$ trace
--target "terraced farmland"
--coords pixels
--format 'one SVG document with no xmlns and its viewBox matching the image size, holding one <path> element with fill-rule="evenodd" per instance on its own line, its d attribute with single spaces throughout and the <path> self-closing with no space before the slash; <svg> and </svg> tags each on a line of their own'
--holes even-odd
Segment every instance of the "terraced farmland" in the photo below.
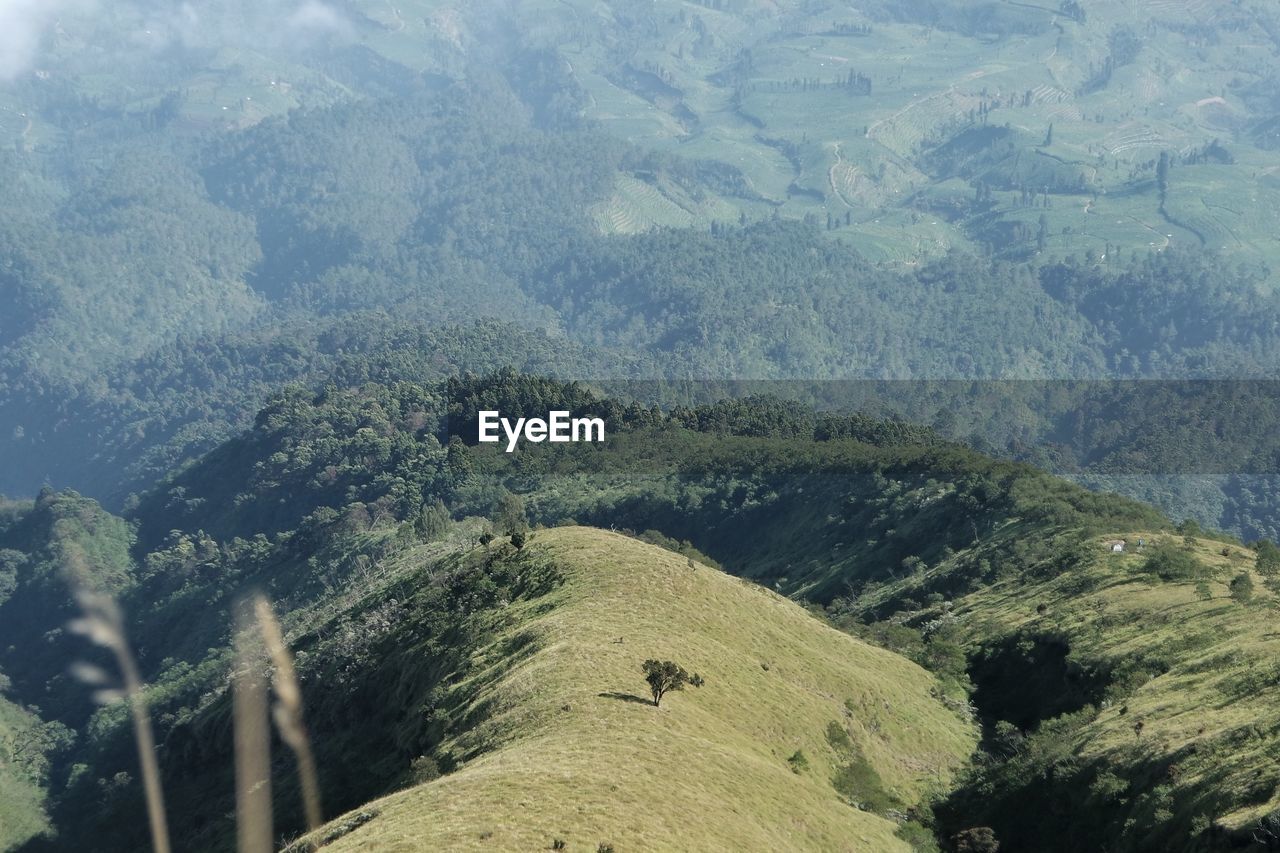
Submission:
<svg viewBox="0 0 1280 853">
<path fill-rule="evenodd" d="M 560 0 L 557 15 L 572 18 L 577 31 L 612 33 L 625 47 L 607 55 L 597 48 L 571 47 L 576 76 L 592 97 L 588 115 L 621 137 L 693 157 L 718 159 L 739 169 L 758 192 L 776 202 L 778 215 L 837 224 L 832 231 L 845 237 L 844 220 L 872 223 L 894 208 L 915 209 L 928 201 L 928 185 L 957 178 L 1008 192 L 1049 191 L 1052 255 L 1079 253 L 1109 243 L 1127 250 L 1162 249 L 1169 231 L 1204 231 L 1207 242 L 1251 260 L 1270 258 L 1275 249 L 1266 229 L 1232 221 L 1231 203 L 1258 178 L 1252 172 L 1221 177 L 1194 159 L 1194 152 L 1220 138 L 1242 165 L 1253 148 L 1232 138 L 1248 120 L 1250 91 L 1277 68 L 1263 12 L 1197 0 L 1091 3 L 1083 21 L 1032 3 L 983 8 L 967 2 L 944 3 L 932 22 L 874 3 L 860 10 L 780 1 L 766 7 L 730 1 L 712 6 L 660 1 L 625 27 L 618 21 L 621 5 Z M 953 239 L 936 240 L 931 217 L 909 217 L 895 257 L 918 260 L 949 245 L 980 244 L 1016 256 L 1035 253 L 1032 244 L 1002 238 L 1028 217 L 1017 204 L 957 212 L 949 218 Z M 958 135 L 981 127 L 1007 127 L 1018 134 L 1018 151 L 993 169 L 937 173 L 921 165 Z M 665 84 L 681 94 L 678 110 L 608 83 L 606 71 L 629 51 L 634 61 L 659 69 Z M 1164 222 L 1150 184 L 1162 150 L 1177 160 L 1181 188 L 1177 205 L 1188 229 Z M 615 228 L 653 227 L 667 217 L 643 214 L 614 199 Z M 1091 223 L 1064 221 L 1073 209 L 1120 226 L 1101 241 L 1090 236 Z"/>
<path fill-rule="evenodd" d="M 1192 239 L 1246 261 L 1280 261 L 1266 188 L 1280 105 L 1271 94 L 1280 75 L 1280 16 L 1263 4 L 1183 0 L 1094 0 L 1077 11 L 1071 3 L 979 3 L 974 0 L 939 0 L 920 12 L 883 0 L 848 6 L 781 0 L 764 4 L 742 0 L 658 0 L 644 7 L 618 0 L 532 0 L 503 11 L 455 0 L 353 0 L 324 26 L 296 33 L 297 47 L 324 51 L 324 62 L 303 62 L 266 33 L 244 37 L 186 76 L 149 77 L 143 62 L 108 67 L 89 50 L 86 22 L 72 10 L 60 21 L 49 81 L 71 72 L 98 106 L 141 116 L 173 92 L 180 119 L 190 128 L 243 128 L 298 107 L 323 105 L 369 91 L 389 98 L 416 85 L 446 85 L 462 78 L 478 56 L 498 74 L 516 55 L 545 54 L 581 91 L 581 116 L 642 148 L 721 163 L 738 171 L 749 193 L 710 191 L 696 202 L 642 179 L 625 179 L 592 211 L 601 230 L 618 233 L 779 217 L 811 221 L 840 239 L 871 241 L 874 257 L 913 263 L 957 245 L 1013 257 L 1077 255 L 1098 247 L 1091 222 L 1071 221 L 1065 211 L 1086 211 L 1117 227 L 1102 242 L 1130 251 L 1160 250 L 1167 239 Z M 0 139 L 6 147 L 38 145 L 44 117 L 20 97 L 0 110 Z M 964 135 L 995 128 L 1008 130 L 1005 142 L 940 169 L 938 154 Z M 123 36 L 162 43 L 167 36 L 130 5 L 112 19 Z M 1176 182 L 1165 220 L 1151 186 L 1161 152 L 1172 158 Z M 249 34 L 265 29 L 261 13 L 236 6 L 216 22 Z M 1048 216 L 1053 237 L 1042 251 L 1023 226 Z M 1216 141 L 1232 160 L 1208 162 L 1197 155 Z M 936 225 L 938 186 L 950 200 L 941 225 Z M 968 186 L 973 202 L 957 205 L 956 180 Z M 1244 198 L 1258 200 L 1255 216 L 1239 213 Z M 894 236 L 869 237 L 890 220 Z"/>
</svg>

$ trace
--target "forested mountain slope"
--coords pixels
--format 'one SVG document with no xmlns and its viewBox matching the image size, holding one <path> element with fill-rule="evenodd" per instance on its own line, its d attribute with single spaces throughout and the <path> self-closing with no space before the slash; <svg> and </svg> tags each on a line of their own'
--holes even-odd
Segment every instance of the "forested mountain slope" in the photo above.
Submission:
<svg viewBox="0 0 1280 853">
<path fill-rule="evenodd" d="M 549 126 L 588 118 L 615 138 L 718 163 L 718 173 L 744 190 L 705 198 L 666 181 L 619 174 L 591 210 L 597 227 L 612 234 L 782 215 L 842 235 L 872 259 L 916 262 L 961 246 L 1007 255 L 1104 256 L 1182 245 L 1223 251 L 1234 259 L 1274 260 L 1274 166 L 1278 16 L 1267 4 L 1104 0 L 1012 4 L 967 0 L 832 2 L 713 0 L 698 3 L 561 0 L 461 3 L 450 0 L 347 0 L 341 3 L 231 2 L 200 10 L 126 0 L 109 17 L 76 7 L 18 16 L 22 39 L 1 71 L 0 142 L 22 151 L 49 149 L 87 126 L 97 137 L 147 130 L 169 135 L 240 130 L 294 110 L 404 95 L 417 87 L 444 85 L 473 71 L 510 74 L 520 94 Z M 367 153 L 386 152 L 373 135 Z"/>
<path fill-rule="evenodd" d="M 1007 849 L 1215 850 L 1279 848 L 1273 619 L 1280 529 L 1277 248 L 1280 15 L 1269 3 L 1192 0 L 772 0 L 348 0 L 49 2 L 0 11 L 0 491 L 33 499 L 0 506 L 0 847 L 136 850 L 146 835 L 127 707 L 110 699 L 115 662 L 74 636 L 72 587 L 118 598 L 147 692 L 175 834 L 192 850 L 233 846 L 229 627 L 240 596 L 260 589 L 281 612 L 301 677 L 330 815 L 382 809 L 338 845 L 427 830 L 443 844 L 569 844 L 972 847 L 993 834 Z M 565 810 L 558 825 L 414 820 L 525 791 L 564 793 L 539 765 L 555 761 L 597 780 L 577 804 L 634 784 L 633 821 L 605 825 Z M 476 409 L 541 416 L 554 405 L 607 419 L 603 446 L 526 446 L 511 455 L 473 442 Z M 707 676 L 660 711 L 627 700 L 634 637 Z M 274 770 L 281 837 L 304 827 L 291 764 L 278 752 Z M 1150 499 L 1180 520 L 1010 460 L 1035 463 L 1095 487 Z M 775 592 L 901 657 L 818 626 Z M 706 743 L 724 760 L 701 769 L 669 761 Z M 695 785 L 722 792 L 714 802 L 671 803 Z M 659 775 L 615 780 L 610 771 L 637 761 Z M 801 381 L 763 397 L 743 380 Z M 636 731 L 672 749 L 634 755 Z M 516 372 L 590 381 L 609 395 Z M 746 814 L 697 819 L 740 798 Z M 663 645 L 671 624 L 685 626 L 686 646 Z M 974 722 L 980 749 L 959 767 Z M 844 389 L 823 380 L 884 381 Z"/>
<path fill-rule="evenodd" d="M 1274 228 L 1240 210 L 1269 210 L 1273 13 L 1254 3 L 1209 16 L 1201 3 L 1000 5 L 957 0 L 919 4 L 673 4 L 350 2 L 340 6 L 236 3 L 175 15 L 132 1 L 105 17 L 86 7 L 21 19 L 31 33 L 0 73 L 0 171 L 7 201 L 0 214 L 0 490 L 29 495 L 45 483 L 93 494 L 115 508 L 248 424 L 269 395 L 292 382 L 348 387 L 366 378 L 418 381 L 504 365 L 579 378 L 944 378 L 1265 377 L 1275 373 L 1278 318 L 1270 271 Z M 1108 483 L 1248 535 L 1275 535 L 1275 478 L 1244 484 L 1227 478 L 1207 483 Z M 1030 438 L 1052 435 L 1053 410 L 1034 410 Z M 1099 447 L 1070 446 L 1071 465 L 1093 465 Z M 1007 428 L 977 433 L 1004 450 Z"/>
<path fill-rule="evenodd" d="M 59 630 L 72 607 L 57 581 L 70 575 L 119 595 L 148 689 L 173 824 L 193 849 L 224 849 L 232 840 L 228 626 L 237 596 L 256 588 L 276 602 L 297 658 L 329 815 L 342 813 L 352 841 L 420 830 L 414 810 L 454 815 L 423 830 L 472 843 L 533 829 L 590 844 L 667 835 L 728 829 L 601 823 L 565 811 L 562 823 L 480 821 L 461 804 L 468 797 L 506 797 L 525 784 L 580 803 L 532 765 L 549 754 L 575 762 L 571 742 L 630 750 L 618 726 L 672 725 L 662 736 L 706 738 L 753 764 L 775 756 L 785 792 L 815 809 L 814 839 L 840 826 L 875 839 L 901 821 L 898 837 L 920 848 L 985 825 L 1014 845 L 1064 851 L 1097 844 L 1132 850 L 1234 849 L 1272 831 L 1276 796 L 1271 762 L 1274 692 L 1267 627 L 1279 565 L 1274 546 L 1212 538 L 1124 498 L 1092 493 L 1025 465 L 988 458 L 903 422 L 817 414 L 774 399 L 735 400 L 669 412 L 599 398 L 580 386 L 501 373 L 433 386 L 367 384 L 358 392 L 288 393 L 262 412 L 252 429 L 179 474 L 132 509 L 128 524 L 73 493 L 10 507 L 0 534 L 13 579 L 0 616 L 8 699 L 77 734 L 47 745 L 54 849 L 74 849 L 109 825 L 122 850 L 143 842 L 145 828 L 127 715 L 121 703 L 94 710 L 87 686 L 65 676 L 68 661 L 97 657 Z M 889 698 L 879 735 L 860 741 L 869 711 L 852 711 L 847 733 L 875 772 L 839 769 L 857 753 L 825 725 L 793 727 L 844 702 L 830 690 L 790 694 L 821 666 L 874 692 L 923 683 L 916 668 L 840 638 L 772 595 L 720 575 L 717 566 L 810 604 L 817 616 L 931 669 L 937 680 L 930 701 Z M 523 445 L 513 454 L 474 442 L 475 411 L 491 406 L 512 414 L 561 407 L 606 418 L 604 445 Z M 623 660 L 644 637 L 707 682 L 652 708 L 599 693 L 643 694 L 639 662 Z M 983 744 L 951 786 L 929 787 L 893 745 L 896 730 L 929 747 L 931 767 L 954 767 L 970 700 Z M 761 708 L 792 707 L 766 745 L 747 728 L 738 691 L 758 681 Z M 302 828 L 292 762 L 280 755 L 274 766 L 280 832 Z M 790 641 L 764 646 L 755 628 L 772 624 L 785 636 L 828 638 L 792 658 Z M 607 533 L 558 529 L 574 522 L 632 531 L 681 557 Z M 774 837 L 775 823 L 738 821 L 742 842 Z M 42 598 L 43 623 L 18 618 L 17 604 Z M 669 793 L 638 776 L 635 802 Z M 442 778 L 369 808 L 368 801 L 436 777 Z M 843 812 L 837 789 L 875 814 Z M 1123 536 L 1130 550 L 1113 556 L 1106 542 Z"/>
</svg>

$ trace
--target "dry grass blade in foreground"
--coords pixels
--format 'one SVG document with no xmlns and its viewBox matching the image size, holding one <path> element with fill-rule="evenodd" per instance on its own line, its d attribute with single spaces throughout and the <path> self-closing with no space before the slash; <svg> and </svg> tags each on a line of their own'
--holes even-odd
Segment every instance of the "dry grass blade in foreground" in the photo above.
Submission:
<svg viewBox="0 0 1280 853">
<path fill-rule="evenodd" d="M 308 831 L 316 830 L 323 821 L 317 770 L 303 716 L 302 695 L 291 655 L 285 643 L 282 630 L 266 597 L 258 594 L 254 599 L 254 611 L 273 666 L 272 686 L 277 700 L 272 712 L 282 738 L 295 754 L 298 765 Z"/>
<path fill-rule="evenodd" d="M 267 687 L 263 672 L 265 660 L 263 645 L 255 629 L 255 620 L 248 606 L 238 609 L 234 642 L 236 658 L 233 686 L 237 834 L 238 848 L 241 853 L 269 853 L 273 848 L 273 824 L 270 765 L 270 738 L 267 704 Z"/>
<path fill-rule="evenodd" d="M 70 630 L 111 651 L 115 656 L 123 681 L 123 695 L 118 691 L 98 691 L 95 697 L 109 702 L 123 697 L 129 704 L 144 785 L 153 848 L 156 853 L 170 853 L 168 829 L 154 739 L 140 674 L 124 633 L 124 622 L 120 608 L 110 595 L 90 591 L 82 586 L 78 578 L 73 578 L 73 591 L 84 615 L 70 624 Z M 86 666 L 78 668 L 80 673 L 91 676 L 87 680 L 102 681 L 96 669 Z"/>
</svg>

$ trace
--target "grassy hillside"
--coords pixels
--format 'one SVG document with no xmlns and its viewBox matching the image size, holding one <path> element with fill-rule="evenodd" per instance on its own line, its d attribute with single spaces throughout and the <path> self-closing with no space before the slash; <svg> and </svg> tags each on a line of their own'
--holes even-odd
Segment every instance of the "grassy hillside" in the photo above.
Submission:
<svg viewBox="0 0 1280 853">
<path fill-rule="evenodd" d="M 999 838 L 1019 850 L 1050 837 L 1063 839 L 1060 849 L 1189 850 L 1249 847 L 1248 842 L 1280 826 L 1271 816 L 1280 808 L 1280 775 L 1274 762 L 1280 728 L 1275 696 L 1280 684 L 1274 567 L 1259 565 L 1254 551 L 1220 540 L 1148 531 L 1131 531 L 1089 540 L 1086 557 L 1061 574 L 1040 563 L 1027 566 L 940 607 L 916 606 L 957 567 L 955 560 L 864 597 L 860 606 L 917 627 L 938 619 L 954 620 L 968 647 L 975 702 L 985 722 L 987 755 L 941 813 L 957 825 L 991 822 Z M 1112 554 L 1107 543 L 1122 536 L 1129 543 L 1125 553 Z M 1252 593 L 1239 590 L 1241 575 L 1252 580 Z"/>
<path fill-rule="evenodd" d="M 362 810 L 378 816 L 332 845 L 332 849 L 544 849 L 560 838 L 573 850 L 593 850 L 603 842 L 620 849 L 747 849 L 906 850 L 891 820 L 850 806 L 831 782 L 862 755 L 875 771 L 864 775 L 855 797 L 905 808 L 944 788 L 973 745 L 973 730 L 934 697 L 934 677 L 910 663 L 824 626 L 794 603 L 665 550 L 608 532 L 585 528 L 560 528 L 536 533 L 529 547 L 551 559 L 567 580 L 548 600 L 521 604 L 508 629 L 481 652 L 484 667 L 508 668 L 512 649 L 521 649 L 519 663 L 474 696 L 474 710 L 490 709 L 487 721 L 449 746 L 456 752 L 488 751 L 453 774 L 371 804 Z M 650 703 L 639 665 L 649 657 L 673 659 L 706 678 L 706 687 L 671 694 L 658 709 Z M 875 792 L 866 780 L 877 774 L 883 787 Z"/>
</svg>

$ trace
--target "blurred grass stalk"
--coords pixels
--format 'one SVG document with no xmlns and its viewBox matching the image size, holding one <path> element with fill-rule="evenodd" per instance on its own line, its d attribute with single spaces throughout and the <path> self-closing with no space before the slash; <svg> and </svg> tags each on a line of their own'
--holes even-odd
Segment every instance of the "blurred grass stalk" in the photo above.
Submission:
<svg viewBox="0 0 1280 853">
<path fill-rule="evenodd" d="M 270 741 L 267 698 L 267 685 L 264 676 L 265 652 L 251 608 L 243 605 L 237 609 L 234 639 L 235 667 L 233 678 L 233 702 L 237 832 L 237 842 L 239 853 L 271 853 L 273 846 L 273 817 L 271 795 Z"/>
<path fill-rule="evenodd" d="M 82 618 L 71 621 L 70 630 L 113 652 L 123 681 L 123 691 L 98 690 L 94 698 L 104 703 L 124 698 L 130 709 L 146 799 L 153 850 L 157 853 L 168 853 L 171 849 L 155 743 L 140 673 L 126 639 L 122 612 L 112 596 L 92 591 L 83 586 L 83 580 L 73 577 L 73 593 L 82 610 Z M 91 667 L 82 667 L 80 671 L 92 674 L 97 672 Z M 101 682 L 94 674 L 85 679 Z"/>
<path fill-rule="evenodd" d="M 296 756 L 308 832 L 316 830 L 323 821 L 317 769 L 303 717 L 302 695 L 293 660 L 284 639 L 283 632 L 267 598 L 259 593 L 236 608 L 234 638 L 235 666 L 232 674 L 237 831 L 239 853 L 270 853 L 274 848 L 270 745 L 270 721 L 273 717 L 281 737 Z M 81 563 L 73 558 L 69 573 L 73 593 L 83 615 L 70 623 L 70 630 L 111 651 L 120 671 L 123 689 L 106 688 L 112 679 L 104 670 L 86 663 L 73 664 L 72 671 L 81 681 L 98 687 L 93 698 L 103 704 L 123 699 L 129 703 L 145 794 L 154 853 L 170 853 L 171 848 L 155 742 L 140 672 L 127 642 L 122 611 L 111 594 L 90 590 Z M 270 687 L 277 700 L 269 710 L 267 670 L 271 670 Z"/>
<path fill-rule="evenodd" d="M 258 593 L 238 607 L 235 637 L 236 665 L 233 685 L 236 777 L 237 828 L 239 853 L 271 853 L 273 832 L 270 748 L 270 719 L 274 719 L 282 740 L 295 753 L 308 832 L 320 827 L 322 819 L 318 774 L 304 722 L 302 695 L 293 660 L 284 639 L 283 632 L 267 598 Z M 268 710 L 268 686 L 277 698 L 273 707 Z M 270 686 L 265 674 L 270 669 Z"/>
<path fill-rule="evenodd" d="M 254 611 L 273 666 L 272 686 L 277 701 L 273 708 L 273 716 L 282 739 L 296 755 L 308 831 L 315 831 L 323 822 L 317 769 L 304 721 L 302 695 L 292 656 L 284 640 L 282 629 L 266 597 L 260 594 L 254 597 Z"/>
</svg>

